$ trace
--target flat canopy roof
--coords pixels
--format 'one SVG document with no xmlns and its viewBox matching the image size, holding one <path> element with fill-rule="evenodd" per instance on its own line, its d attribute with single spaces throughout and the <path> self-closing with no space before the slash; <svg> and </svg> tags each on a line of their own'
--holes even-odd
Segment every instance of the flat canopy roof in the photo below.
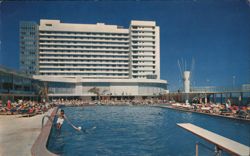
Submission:
<svg viewBox="0 0 250 156">
<path fill-rule="evenodd" d="M 250 154 L 250 147 L 247 146 L 222 136 L 207 130 L 197 126 L 190 123 L 178 123 L 177 125 L 194 134 L 200 137 L 224 150 L 234 155 L 247 156 L 249 156 Z"/>
</svg>

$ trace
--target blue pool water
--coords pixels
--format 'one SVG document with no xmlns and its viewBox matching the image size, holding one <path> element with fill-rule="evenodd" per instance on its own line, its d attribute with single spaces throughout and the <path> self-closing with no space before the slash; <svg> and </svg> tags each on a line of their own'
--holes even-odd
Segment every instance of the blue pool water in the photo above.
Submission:
<svg viewBox="0 0 250 156">
<path fill-rule="evenodd" d="M 234 120 L 193 113 L 178 111 L 164 108 L 154 107 L 144 107 L 140 106 L 136 107 L 122 106 L 91 106 L 89 107 L 64 107 L 65 113 L 75 126 L 81 126 L 85 128 L 87 132 L 78 132 L 72 128 L 69 124 L 64 123 L 60 132 L 53 127 L 51 133 L 48 143 L 48 149 L 52 152 L 62 155 L 69 156 L 81 155 L 92 156 L 100 155 L 115 156 L 119 155 L 120 156 L 137 155 L 142 156 L 146 155 L 167 156 L 183 156 L 181 155 L 191 156 L 195 155 L 195 146 L 196 140 L 213 149 L 213 146 L 176 125 L 178 123 L 189 122 L 244 144 L 250 146 L 250 123 L 248 122 Z M 213 151 L 201 146 L 199 150 L 199 155 L 213 155 Z"/>
</svg>

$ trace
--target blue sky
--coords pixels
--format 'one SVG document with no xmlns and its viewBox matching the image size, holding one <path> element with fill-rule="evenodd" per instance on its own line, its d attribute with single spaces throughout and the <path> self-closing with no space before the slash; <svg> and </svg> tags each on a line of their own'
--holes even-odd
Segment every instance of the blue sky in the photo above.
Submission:
<svg viewBox="0 0 250 156">
<path fill-rule="evenodd" d="M 59 19 L 63 22 L 86 23 L 95 23 L 100 22 L 108 24 L 113 24 L 128 27 L 131 20 L 155 20 L 160 27 L 161 45 L 161 78 L 169 81 L 169 89 L 175 90 L 181 86 L 179 70 L 177 64 L 177 60 L 183 58 L 191 65 L 192 56 L 195 60 L 195 68 L 193 76 L 194 86 L 201 86 L 209 85 L 218 86 L 232 86 L 234 75 L 236 84 L 250 83 L 250 6 L 247 0 L 170 0 L 166 1 L 76 1 L 57 1 L 51 2 L 45 1 L 29 2 L 25 1 L 17 2 L 10 2 L 5 1 L 0 4 L 0 35 L 1 39 L 0 60 L 0 64 L 15 69 L 19 69 L 19 21 L 35 21 L 38 23 L 40 19 Z"/>
</svg>

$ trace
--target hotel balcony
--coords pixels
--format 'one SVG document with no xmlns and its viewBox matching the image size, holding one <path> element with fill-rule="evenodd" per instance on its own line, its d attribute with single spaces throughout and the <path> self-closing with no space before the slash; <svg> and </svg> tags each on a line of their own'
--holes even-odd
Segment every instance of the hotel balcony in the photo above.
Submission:
<svg viewBox="0 0 250 156">
<path fill-rule="evenodd" d="M 155 69 L 151 68 L 132 68 L 132 71 L 155 71 Z"/>
<path fill-rule="evenodd" d="M 132 56 L 151 56 L 152 57 L 156 55 L 152 53 L 152 52 L 150 53 L 132 53 Z"/>
<path fill-rule="evenodd" d="M 58 70 L 39 70 L 39 73 L 71 73 L 69 74 L 74 73 L 79 73 L 92 74 L 90 73 L 94 74 L 92 73 L 98 74 L 99 72 L 99 74 L 103 73 L 110 74 L 127 74 L 130 72 L 128 71 L 118 71 L 102 70 L 88 71 L 72 70 L 66 70 L 62 71 Z"/>
<path fill-rule="evenodd" d="M 155 44 L 151 43 L 132 43 L 131 46 L 140 46 L 151 47 L 155 47 Z"/>
<path fill-rule="evenodd" d="M 69 65 L 74 64 L 78 65 L 85 64 L 93 65 L 97 64 L 96 65 L 100 64 L 107 65 L 127 65 L 130 63 L 126 62 L 122 62 L 118 61 L 111 62 L 101 61 L 103 62 L 97 61 L 99 62 L 93 61 L 89 62 L 88 60 L 88 62 L 84 61 L 79 62 L 75 61 L 46 61 L 40 60 L 39 63 L 40 65 L 45 64 L 66 64 L 64 65 L 69 64 Z"/>
<path fill-rule="evenodd" d="M 96 56 L 128 56 L 128 52 L 124 53 L 113 53 L 115 52 L 107 53 L 103 53 L 99 52 L 95 53 L 96 52 L 91 53 L 81 52 L 39 52 L 40 55 L 47 55 L 45 54 L 49 55 L 48 57 L 51 55 L 82 55 L 87 56 L 85 55 Z M 147 55 L 142 55 L 145 56 Z"/>
<path fill-rule="evenodd" d="M 143 73 L 132 73 L 132 76 L 142 76 L 153 75 L 155 73 L 149 72 L 145 72 Z"/>
<path fill-rule="evenodd" d="M 57 47 L 59 48 L 55 47 L 39 47 L 39 50 L 78 50 L 93 51 L 118 51 L 125 52 L 130 50 L 128 49 L 114 49 L 100 48 L 67 48 Z"/>
<path fill-rule="evenodd" d="M 132 51 L 151 51 L 149 52 L 153 51 L 152 52 L 156 50 L 153 48 L 131 48 Z"/>
<path fill-rule="evenodd" d="M 115 38 L 128 39 L 129 37 L 130 36 L 126 36 L 110 35 L 92 35 L 76 34 L 65 34 L 53 33 L 55 34 L 51 33 L 52 34 L 44 33 L 39 33 L 39 37 L 50 36 L 59 36 L 74 37 L 81 37 L 96 38 Z"/>
<path fill-rule="evenodd" d="M 94 44 L 90 44 L 76 43 L 78 44 L 74 43 L 39 43 L 39 45 L 50 46 L 80 46 L 95 47 L 119 47 L 124 48 L 125 46 L 125 48 L 129 47 L 129 45 L 117 44 L 101 44 L 97 43 L 99 44 L 95 43 Z"/>
<path fill-rule="evenodd" d="M 141 36 L 144 37 L 142 36 L 147 37 L 145 36 L 151 37 L 155 37 L 155 34 L 151 33 L 131 33 L 132 38 L 134 36 Z"/>
<path fill-rule="evenodd" d="M 125 75 L 121 76 L 107 75 L 92 75 L 94 74 L 89 75 L 85 75 L 81 73 L 75 73 L 74 75 L 74 73 L 70 75 L 65 73 L 61 73 L 51 74 L 51 72 L 48 76 L 58 77 L 61 78 L 59 77 L 75 78 L 77 76 L 81 76 L 81 78 L 86 79 L 90 79 L 88 78 L 95 79 L 127 79 L 130 77 L 128 76 L 123 76 Z M 46 74 L 41 74 L 44 75 L 48 75 Z"/>
<path fill-rule="evenodd" d="M 143 62 L 145 63 L 139 62 L 141 63 L 137 62 L 137 63 L 132 62 L 132 67 L 133 65 L 138 66 L 155 66 L 155 63 L 154 63 L 150 61 L 151 62 Z"/>
<path fill-rule="evenodd" d="M 129 43 L 129 40 L 128 39 L 124 40 L 120 40 L 116 39 L 115 40 L 107 39 L 109 40 L 105 39 L 92 39 L 94 38 L 90 39 L 79 39 L 71 38 L 73 39 L 67 38 L 48 38 L 40 37 L 39 40 L 42 41 L 67 41 L 71 42 L 73 41 L 86 42 L 84 41 L 89 42 L 105 42 L 120 43 Z"/>
<path fill-rule="evenodd" d="M 39 69 L 47 68 L 54 69 L 66 69 L 64 70 L 69 69 L 104 69 L 119 70 L 127 70 L 130 68 L 126 67 L 117 67 L 119 66 L 114 67 L 100 66 L 55 66 L 53 65 L 49 66 L 41 65 L 40 64 Z"/>
<path fill-rule="evenodd" d="M 152 38 L 153 37 L 147 38 L 140 38 L 136 37 L 138 38 L 132 37 L 131 40 L 134 41 L 152 41 L 152 42 L 156 40 Z"/>
<path fill-rule="evenodd" d="M 153 32 L 156 30 L 152 28 L 154 27 L 150 28 L 135 28 L 131 27 L 130 30 L 131 31 L 138 31 L 149 32 Z"/>
<path fill-rule="evenodd" d="M 60 57 L 44 56 L 39 56 L 39 59 L 48 59 L 59 60 L 57 59 L 66 60 L 117 60 L 115 61 L 129 60 L 128 58 L 118 58 L 102 57 L 98 57 L 94 58 L 88 57 Z"/>
<path fill-rule="evenodd" d="M 141 61 L 148 62 L 152 62 L 156 60 L 152 58 L 132 58 L 132 61 L 139 61 L 137 62 Z"/>
</svg>

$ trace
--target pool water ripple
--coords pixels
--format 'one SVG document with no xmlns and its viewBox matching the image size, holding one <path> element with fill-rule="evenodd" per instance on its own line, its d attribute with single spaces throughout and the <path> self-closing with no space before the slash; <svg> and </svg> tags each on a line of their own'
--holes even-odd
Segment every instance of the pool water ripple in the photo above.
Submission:
<svg viewBox="0 0 250 156">
<path fill-rule="evenodd" d="M 101 155 L 116 156 L 116 155 L 123 156 L 145 155 L 152 156 L 156 155 L 171 156 L 185 155 L 190 156 L 195 155 L 195 142 L 199 141 L 210 146 L 212 146 L 204 141 L 177 126 L 176 123 L 185 122 L 189 122 L 244 144 L 250 146 L 250 123 L 204 115 L 177 111 L 168 109 L 153 107 L 103 106 L 98 106 L 94 107 L 67 107 L 63 108 L 66 114 L 75 126 L 82 126 L 87 132 L 77 132 L 69 125 L 65 123 L 59 133 L 55 128 L 53 128 L 51 134 L 48 144 L 48 149 L 53 152 L 61 155 L 70 156 L 84 155 L 91 156 Z M 213 155 L 213 152 L 200 148 L 200 155 Z"/>
</svg>

